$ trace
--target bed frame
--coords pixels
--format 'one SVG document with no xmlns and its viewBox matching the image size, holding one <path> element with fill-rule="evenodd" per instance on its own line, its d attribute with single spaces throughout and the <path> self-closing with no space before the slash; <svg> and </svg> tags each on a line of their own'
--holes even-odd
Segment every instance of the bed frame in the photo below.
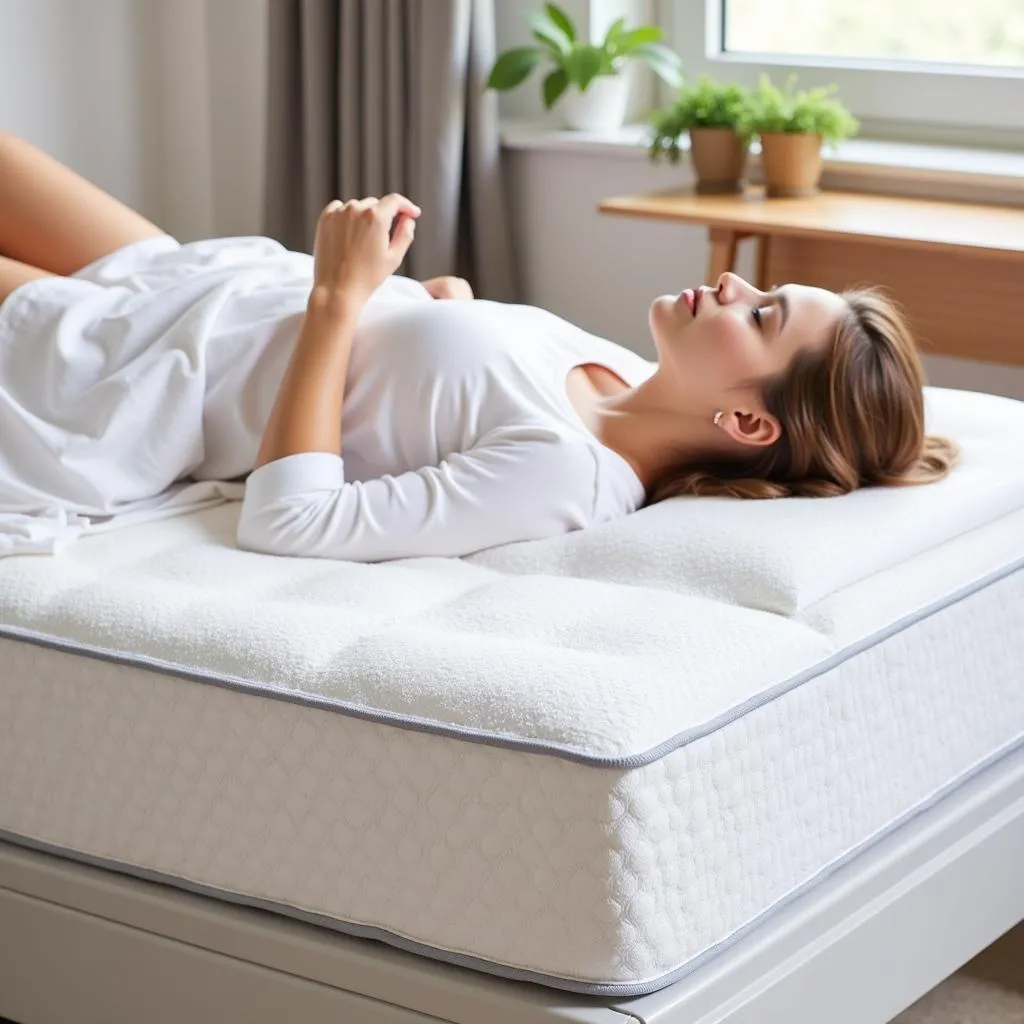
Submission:
<svg viewBox="0 0 1024 1024">
<path fill-rule="evenodd" d="M 263 911 L 244 907 L 0 841 L 0 1016 L 20 1023 L 173 1024 L 229 1021 L 378 1024 L 639 1024 L 883 1024 L 1024 918 L 1024 747 L 1020 747 L 837 871 L 815 890 L 785 907 L 746 938 L 687 978 L 651 995 L 626 999 L 581 996 L 522 982 L 507 981 Z"/>
</svg>

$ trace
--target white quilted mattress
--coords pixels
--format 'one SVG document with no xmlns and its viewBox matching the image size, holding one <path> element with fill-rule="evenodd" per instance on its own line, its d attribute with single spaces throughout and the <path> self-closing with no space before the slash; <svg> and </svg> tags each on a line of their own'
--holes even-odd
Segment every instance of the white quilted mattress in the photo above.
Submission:
<svg viewBox="0 0 1024 1024">
<path fill-rule="evenodd" d="M 1024 404 L 989 396 L 930 390 L 929 423 L 962 443 L 965 461 L 947 482 L 920 489 L 863 492 L 837 499 L 761 503 L 679 498 L 600 528 L 455 559 L 419 559 L 369 566 L 239 552 L 232 544 L 238 503 L 87 537 L 61 555 L 13 557 L 0 562 L 0 838 L 261 907 L 478 970 L 585 993 L 625 996 L 655 991 L 694 970 L 851 857 L 1024 741 Z"/>
</svg>

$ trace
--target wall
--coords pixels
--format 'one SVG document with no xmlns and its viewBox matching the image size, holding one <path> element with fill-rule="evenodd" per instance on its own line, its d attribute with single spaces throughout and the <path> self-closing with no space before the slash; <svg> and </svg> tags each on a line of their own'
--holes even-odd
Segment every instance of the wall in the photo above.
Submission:
<svg viewBox="0 0 1024 1024">
<path fill-rule="evenodd" d="M 0 0 L 0 127 L 27 138 L 183 240 L 215 235 L 258 233 L 262 220 L 266 21 L 265 0 Z"/>
<path fill-rule="evenodd" d="M 23 136 L 140 210 L 151 213 L 156 203 L 147 126 L 148 97 L 142 88 L 146 5 L 131 0 L 0 0 L 0 127 Z"/>
<path fill-rule="evenodd" d="M 647 310 L 653 297 L 702 281 L 705 258 L 704 234 L 696 228 L 597 215 L 596 206 L 602 198 L 630 192 L 665 190 L 679 183 L 679 171 L 649 165 L 640 159 L 529 150 L 507 151 L 505 165 L 512 213 L 512 228 L 521 283 L 528 302 L 551 309 L 585 329 L 623 343 L 652 358 L 654 351 L 647 329 Z"/>
</svg>

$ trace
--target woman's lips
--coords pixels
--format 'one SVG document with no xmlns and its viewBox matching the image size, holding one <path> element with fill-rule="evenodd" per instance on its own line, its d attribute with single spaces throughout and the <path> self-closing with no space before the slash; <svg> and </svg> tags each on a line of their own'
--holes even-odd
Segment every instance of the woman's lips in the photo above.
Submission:
<svg viewBox="0 0 1024 1024">
<path fill-rule="evenodd" d="M 697 303 L 697 297 L 695 291 L 692 289 L 685 289 L 680 294 L 679 298 L 685 301 L 691 315 L 695 315 Z"/>
</svg>

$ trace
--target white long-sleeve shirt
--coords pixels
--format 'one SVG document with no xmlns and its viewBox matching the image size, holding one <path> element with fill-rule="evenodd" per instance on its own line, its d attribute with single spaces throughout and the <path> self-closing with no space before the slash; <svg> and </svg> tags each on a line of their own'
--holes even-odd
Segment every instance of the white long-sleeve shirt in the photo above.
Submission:
<svg viewBox="0 0 1024 1024">
<path fill-rule="evenodd" d="M 566 374 L 584 362 L 598 362 L 633 384 L 649 376 L 654 367 L 634 352 L 581 331 L 544 309 L 483 301 L 434 301 L 417 283 L 394 278 L 359 323 L 352 348 L 342 417 L 343 454 L 315 453 L 288 456 L 263 465 L 249 476 L 237 534 L 240 546 L 256 551 L 368 561 L 417 555 L 461 555 L 500 544 L 547 537 L 630 513 L 643 501 L 643 486 L 630 464 L 591 434 L 571 405 L 566 390 Z"/>
<path fill-rule="evenodd" d="M 643 501 L 644 487 L 627 461 L 593 437 L 571 404 L 565 385 L 570 369 L 587 362 L 606 366 L 633 386 L 652 374 L 654 365 L 630 350 L 585 332 L 543 309 L 483 301 L 434 301 L 418 283 L 396 277 L 385 284 L 358 324 L 352 351 L 343 412 L 343 454 L 297 453 L 261 466 L 249 476 L 238 528 L 239 545 L 257 551 L 367 561 L 422 555 L 461 555 L 496 545 L 555 535 L 628 514 Z"/>
<path fill-rule="evenodd" d="M 565 382 L 570 368 L 585 363 L 604 365 L 634 386 L 653 373 L 656 364 L 537 308 L 496 303 L 433 300 L 416 281 L 394 276 L 372 295 L 356 324 L 345 394 L 342 455 L 303 452 L 254 469 L 258 447 L 299 332 L 312 280 L 313 258 L 260 237 L 205 240 L 183 245 L 166 235 L 126 246 L 66 278 L 43 278 L 16 289 L 0 307 L 0 555 L 52 551 L 80 534 L 132 524 L 243 495 L 237 543 L 252 550 L 368 561 L 418 555 L 460 555 L 498 544 L 547 536 L 626 514 L 641 504 L 644 488 L 628 463 L 589 432 L 569 401 Z"/>
</svg>

